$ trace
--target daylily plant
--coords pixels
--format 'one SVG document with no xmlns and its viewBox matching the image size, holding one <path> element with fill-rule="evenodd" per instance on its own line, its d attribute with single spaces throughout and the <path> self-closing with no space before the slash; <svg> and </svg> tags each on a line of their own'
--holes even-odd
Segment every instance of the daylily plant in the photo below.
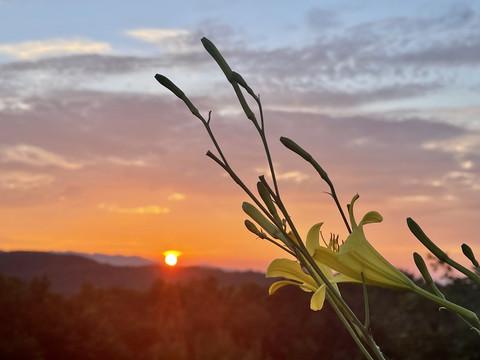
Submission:
<svg viewBox="0 0 480 360">
<path fill-rule="evenodd" d="M 356 194 L 349 205 L 349 213 L 352 231 L 343 244 L 338 245 L 338 238 L 332 237 L 327 245 L 324 239 L 325 246 L 320 245 L 319 236 L 322 223 L 315 224 L 308 232 L 306 242 L 307 249 L 321 271 L 338 291 L 338 282 L 355 282 L 360 283 L 364 280 L 366 284 L 392 288 L 413 290 L 415 286 L 411 280 L 387 261 L 366 239 L 363 229 L 364 224 L 380 222 L 384 219 L 378 212 L 372 211 L 366 214 L 357 226 L 353 213 L 354 203 L 360 197 Z M 280 280 L 271 285 L 268 293 L 273 294 L 278 288 L 287 285 L 297 285 L 305 291 L 314 292 L 310 304 L 311 310 L 320 310 L 323 306 L 326 288 L 325 284 L 318 285 L 312 277 L 303 271 L 302 267 L 298 262 L 287 259 L 276 259 L 269 265 L 266 277 L 283 277 L 290 280 Z M 332 269 L 339 273 L 334 275 Z"/>
<path fill-rule="evenodd" d="M 261 229 L 249 220 L 244 221 L 247 229 L 262 239 L 268 240 L 297 259 L 275 259 L 268 268 L 267 277 L 284 277 L 269 288 L 270 295 L 284 285 L 295 285 L 308 292 L 313 292 L 310 304 L 311 310 L 321 310 L 326 298 L 367 359 L 373 360 L 373 355 L 380 360 L 385 359 L 368 328 L 368 299 L 365 291 L 365 323 L 363 325 L 348 305 L 341 297 L 337 284 L 343 282 L 353 282 L 415 292 L 459 315 L 466 321 L 480 334 L 480 323 L 475 313 L 446 300 L 433 282 L 424 263 L 419 254 L 414 254 L 415 262 L 424 277 L 433 289 L 433 293 L 421 288 L 387 261 L 366 239 L 363 228 L 365 224 L 381 222 L 383 218 L 378 212 L 372 211 L 367 213 L 357 225 L 353 210 L 358 195 L 354 196 L 348 209 L 349 221 L 343 210 L 329 176 L 310 154 L 290 139 L 284 137 L 280 138 L 281 143 L 311 164 L 321 177 L 330 186 L 330 193 L 350 234 L 343 243 L 339 244 L 339 236 L 331 236 L 330 241 L 326 242 L 321 232 L 322 223 L 315 224 L 309 231 L 304 245 L 293 233 L 298 234 L 285 206 L 280 197 L 276 175 L 265 134 L 263 111 L 260 98 L 250 87 L 240 74 L 233 71 L 213 43 L 205 37 L 201 39 L 203 46 L 218 64 L 232 86 L 245 114 L 257 130 L 263 144 L 274 186 L 270 187 L 262 175 L 257 187 L 260 199 L 253 193 L 231 167 L 211 128 L 211 112 L 208 113 L 208 118 L 204 117 L 180 88 L 163 75 L 155 75 L 156 80 L 182 100 L 194 116 L 202 122 L 214 145 L 216 152 L 208 151 L 207 155 L 225 170 L 230 176 L 246 193 L 255 204 L 243 203 L 242 208 Z M 480 279 L 476 274 L 454 262 L 429 239 L 412 219 L 407 219 L 410 230 L 438 259 L 443 259 L 448 263 L 479 283 Z M 472 251 L 464 244 L 461 249 L 478 270 L 478 263 Z M 258 112 L 253 112 L 243 93 L 250 95 L 258 106 Z M 319 239 L 321 235 L 325 246 L 321 245 Z M 287 226 L 293 231 L 287 234 Z"/>
<path fill-rule="evenodd" d="M 315 224 L 308 232 L 306 244 L 307 250 L 329 282 L 338 290 L 337 283 L 348 282 L 363 283 L 388 288 L 412 291 L 429 299 L 461 316 L 477 329 L 479 322 L 475 313 L 449 301 L 444 298 L 431 293 L 419 287 L 403 273 L 387 261 L 367 240 L 363 230 L 363 226 L 370 223 L 377 223 L 383 220 L 382 216 L 376 211 L 369 211 L 357 225 L 353 211 L 354 205 L 359 196 L 355 194 L 349 206 L 349 214 L 352 231 L 343 244 L 338 245 L 338 238 L 332 237 L 328 245 L 324 239 L 325 246 L 320 245 L 319 236 L 322 223 Z M 278 281 L 271 285 L 268 293 L 273 294 L 278 288 L 287 285 L 296 285 L 305 291 L 314 292 L 310 306 L 312 310 L 320 310 L 323 306 L 326 288 L 325 284 L 318 285 L 311 275 L 304 272 L 300 263 L 287 259 L 276 259 L 269 265 L 266 277 L 283 277 L 287 279 Z M 339 272 L 334 274 L 332 270 Z"/>
<path fill-rule="evenodd" d="M 357 225 L 353 212 L 354 204 L 359 196 L 355 195 L 352 200 L 349 207 L 349 215 L 352 228 L 352 232 L 343 244 L 339 246 L 338 251 L 329 247 L 320 246 L 318 242 L 309 244 L 310 249 L 314 249 L 313 256 L 315 260 L 328 266 L 336 271 L 356 280 L 362 283 L 362 275 L 366 284 L 390 288 L 411 290 L 416 286 L 409 278 L 386 260 L 367 240 L 364 233 L 363 226 L 370 223 L 377 223 L 383 220 L 382 216 L 376 211 L 371 211 L 367 213 Z"/>
<path fill-rule="evenodd" d="M 378 212 L 372 211 L 366 214 L 358 225 L 354 218 L 353 212 L 354 202 L 360 197 L 356 194 L 349 205 L 349 212 L 352 232 L 343 244 L 338 245 L 338 238 L 332 237 L 328 245 L 324 239 L 325 246 L 320 246 L 319 236 L 322 223 L 315 224 L 308 232 L 306 242 L 307 249 L 319 268 L 338 292 L 338 282 L 356 282 L 360 284 L 363 280 L 367 284 L 385 287 L 407 289 L 412 290 L 415 286 L 411 280 L 387 261 L 366 239 L 363 229 L 364 224 L 380 222 L 384 219 Z M 280 280 L 271 285 L 268 293 L 273 294 L 278 288 L 287 285 L 297 285 L 304 291 L 314 292 L 310 304 L 311 310 L 320 310 L 323 306 L 326 288 L 325 284 L 318 285 L 312 277 L 303 271 L 301 264 L 295 261 L 287 259 L 276 259 L 269 265 L 266 277 L 283 277 L 290 280 Z M 332 269 L 339 273 L 334 274 Z"/>
<path fill-rule="evenodd" d="M 313 311 L 321 310 L 325 301 L 326 285 L 324 284 L 318 285 L 311 275 L 307 274 L 302 268 L 301 264 L 295 261 L 288 259 L 283 258 L 273 260 L 267 270 L 266 277 L 283 277 L 289 280 L 279 280 L 272 284 L 269 289 L 269 294 L 273 294 L 277 290 L 282 287 L 288 285 L 296 285 L 306 292 L 314 292 L 311 298 L 310 307 Z M 315 260 L 317 266 L 336 290 L 339 291 L 337 284 L 341 282 L 357 282 L 356 280 L 343 274 L 334 274 L 331 268 L 319 261 Z M 316 247 L 315 244 L 319 244 L 319 232 L 323 223 L 317 223 L 308 232 L 306 241 L 307 249 L 313 258 Z"/>
</svg>

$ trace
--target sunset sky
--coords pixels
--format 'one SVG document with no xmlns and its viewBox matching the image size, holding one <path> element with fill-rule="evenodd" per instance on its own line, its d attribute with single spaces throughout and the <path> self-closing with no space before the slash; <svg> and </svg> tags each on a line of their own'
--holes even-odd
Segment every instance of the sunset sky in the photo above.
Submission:
<svg viewBox="0 0 480 360">
<path fill-rule="evenodd" d="M 156 72 L 167 76 L 184 90 L 205 116 L 212 109 L 212 126 L 238 174 L 254 188 L 258 175 L 269 174 L 257 135 L 242 113 L 231 87 L 199 41 L 204 35 L 216 44 L 234 70 L 239 71 L 263 100 L 268 134 L 284 197 L 294 221 L 304 236 L 312 224 L 324 221 L 325 234 L 335 233 L 345 240 L 347 233 L 324 184 L 309 165 L 278 143 L 279 136 L 290 137 L 314 155 L 333 181 L 343 205 L 359 192 L 356 213 L 358 219 L 371 209 L 382 213 L 384 222 L 367 226 L 367 237 L 390 262 L 404 269 L 413 269 L 412 251 L 427 253 L 407 229 L 405 218 L 412 217 L 448 254 L 465 264 L 459 245 L 466 241 L 479 255 L 480 251 L 480 1 L 285 1 L 281 0 L 247 1 L 82 1 L 0 0 L 0 250 L 72 251 L 143 256 L 150 259 L 162 259 L 166 250 L 180 251 L 179 265 L 197 264 L 264 271 L 271 260 L 284 254 L 244 229 L 241 205 L 247 198 L 205 153 L 213 148 L 200 121 L 192 116 L 181 102 L 153 79 Z"/>
</svg>

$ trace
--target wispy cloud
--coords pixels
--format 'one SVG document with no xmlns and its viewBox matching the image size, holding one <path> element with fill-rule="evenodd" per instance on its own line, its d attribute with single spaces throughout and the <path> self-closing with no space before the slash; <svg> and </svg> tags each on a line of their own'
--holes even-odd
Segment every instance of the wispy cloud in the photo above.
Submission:
<svg viewBox="0 0 480 360">
<path fill-rule="evenodd" d="M 451 153 L 462 155 L 476 154 L 480 156 L 480 133 L 476 131 L 446 140 L 432 141 L 426 142 L 422 145 L 424 149 L 431 150 L 438 150 L 446 152 Z"/>
<path fill-rule="evenodd" d="M 432 181 L 432 185 L 438 187 L 450 187 L 460 189 L 470 189 L 474 191 L 480 191 L 480 179 L 477 173 L 466 171 L 449 171 L 440 178 L 438 178 Z"/>
<path fill-rule="evenodd" d="M 310 176 L 305 173 L 298 171 L 290 171 L 288 172 L 282 173 L 277 176 L 278 180 L 292 180 L 298 183 L 300 183 L 309 178 L 309 177 Z"/>
<path fill-rule="evenodd" d="M 316 9 L 317 16 L 332 19 L 327 33 L 319 27 L 310 42 L 272 48 L 259 46 L 254 42 L 231 45 L 238 34 L 232 28 L 222 31 L 209 25 L 198 25 L 207 34 L 211 31 L 212 39 L 235 69 L 241 72 L 254 88 L 263 94 L 275 93 L 275 97 L 269 100 L 269 106 L 317 111 L 327 108 L 333 111 L 346 108 L 357 109 L 370 105 L 399 103 L 427 97 L 449 92 L 458 87 L 473 98 L 475 77 L 465 75 L 468 70 L 474 72 L 480 60 L 480 41 L 477 35 L 480 31 L 480 15 L 466 6 L 450 9 L 448 14 L 432 16 L 391 17 L 355 25 L 333 26 L 338 22 L 336 13 Z M 213 64 L 211 59 L 205 55 L 199 42 L 200 32 L 183 29 L 140 28 L 125 31 L 128 36 L 166 50 L 161 55 L 133 56 L 112 56 L 100 50 L 95 54 L 86 54 L 80 51 L 71 55 L 25 62 L 19 61 L 0 66 L 0 90 L 11 93 L 17 86 L 24 93 L 23 84 L 34 79 L 36 87 L 56 87 L 62 89 L 72 84 L 85 86 L 99 77 L 104 88 L 108 82 L 116 85 L 130 82 L 125 91 L 159 91 L 148 75 L 162 69 L 174 69 L 186 84 L 193 79 L 186 75 L 195 72 L 196 88 L 210 84 L 213 89 L 217 78 L 205 64 Z M 447 102 L 455 96 L 443 96 L 447 100 L 444 106 L 454 106 Z M 311 17 L 306 20 L 305 26 L 313 26 Z M 137 79 L 149 78 L 142 83 Z M 209 81 L 202 81 L 202 77 L 208 77 Z M 439 104 L 434 98 L 430 103 Z M 101 44 L 92 40 L 92 44 Z"/>
<path fill-rule="evenodd" d="M 42 187 L 47 186 L 53 183 L 55 179 L 52 175 L 46 174 L 36 174 L 20 171 L 9 171 L 0 174 L 0 187 L 10 190 L 23 190 Z"/>
<path fill-rule="evenodd" d="M 131 159 L 123 158 L 113 156 L 109 156 L 105 158 L 105 161 L 115 165 L 125 166 L 142 167 L 149 166 L 150 164 L 145 159 L 139 158 L 135 158 Z M 102 161 L 101 157 L 99 160 Z"/>
<path fill-rule="evenodd" d="M 4 44 L 0 44 L 0 54 L 3 54 L 17 58 L 24 59 L 32 59 L 46 56 L 72 54 L 99 53 L 106 53 L 112 51 L 110 44 L 105 42 L 101 42 L 85 39 L 48 39 L 50 40 L 38 41 L 29 41 L 18 43 Z"/>
<path fill-rule="evenodd" d="M 115 204 L 110 204 L 100 203 L 98 206 L 99 209 L 111 212 L 119 213 L 132 214 L 165 214 L 170 213 L 170 209 L 166 207 L 162 207 L 154 205 L 149 206 L 131 207 L 120 207 Z"/>
<path fill-rule="evenodd" d="M 6 146 L 0 147 L 0 161 L 6 163 L 17 163 L 41 167 L 52 166 L 70 170 L 81 169 L 85 164 L 75 161 L 71 161 L 60 155 L 32 145 L 22 145 Z"/>
<path fill-rule="evenodd" d="M 276 170 L 277 168 L 276 174 L 276 178 L 279 180 L 288 181 L 292 181 L 298 183 L 300 183 L 306 180 L 310 177 L 308 174 L 301 171 L 296 170 L 288 171 L 278 171 L 280 167 L 277 163 Z M 266 168 L 256 168 L 255 171 L 256 172 L 262 175 L 263 175 L 267 174 L 271 178 L 271 174 L 270 169 Z"/>
<path fill-rule="evenodd" d="M 180 193 L 171 193 L 173 194 L 169 195 L 167 199 L 170 201 L 181 201 L 186 199 L 186 196 L 184 194 Z"/>
<path fill-rule="evenodd" d="M 183 29 L 173 29 L 151 28 L 142 28 L 127 31 L 126 34 L 136 39 L 164 47 L 173 52 L 188 52 L 200 48 L 196 42 L 192 33 Z"/>
</svg>

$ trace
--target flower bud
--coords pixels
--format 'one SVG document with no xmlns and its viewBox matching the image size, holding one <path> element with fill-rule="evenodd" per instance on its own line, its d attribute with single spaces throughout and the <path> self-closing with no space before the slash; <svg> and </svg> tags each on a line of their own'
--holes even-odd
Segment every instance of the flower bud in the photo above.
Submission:
<svg viewBox="0 0 480 360">
<path fill-rule="evenodd" d="M 166 77 L 162 75 L 156 73 L 155 78 L 161 85 L 162 85 L 173 93 L 183 101 L 192 113 L 192 114 L 198 118 L 203 119 L 198 110 L 188 98 L 180 88 L 179 88 L 171 81 Z"/>
<path fill-rule="evenodd" d="M 417 267 L 425 281 L 432 289 L 435 293 L 436 295 L 444 299 L 445 298 L 444 296 L 437 287 L 434 282 L 423 259 L 420 254 L 419 254 L 415 252 L 413 253 L 414 261 Z"/>
<path fill-rule="evenodd" d="M 431 241 L 416 222 L 412 218 L 407 218 L 407 224 L 410 230 L 425 247 L 434 255 L 441 261 L 446 262 L 449 258 L 447 254 Z"/>
<path fill-rule="evenodd" d="M 264 216 L 256 207 L 249 203 L 245 202 L 242 205 L 243 211 L 248 215 L 263 229 L 274 238 L 282 241 L 287 245 L 289 245 L 281 231 Z"/>
<path fill-rule="evenodd" d="M 232 81 L 232 70 L 216 47 L 210 40 L 205 37 L 204 36 L 201 40 L 202 43 L 207 52 L 210 54 L 220 67 L 229 81 Z"/>
<path fill-rule="evenodd" d="M 461 246 L 463 254 L 471 261 L 474 266 L 478 268 L 479 266 L 479 264 L 475 257 L 471 248 L 466 244 L 462 244 Z"/>
<path fill-rule="evenodd" d="M 263 236 L 261 232 L 251 221 L 245 219 L 244 224 L 249 231 L 258 236 L 261 237 Z"/>
<path fill-rule="evenodd" d="M 323 169 L 315 160 L 311 155 L 292 140 L 288 138 L 284 137 L 281 137 L 280 140 L 281 141 L 283 145 L 303 158 L 313 166 L 317 171 L 323 180 L 330 182 L 329 178 L 327 174 Z"/>
<path fill-rule="evenodd" d="M 274 216 L 280 223 L 280 219 L 274 204 L 271 198 L 270 194 L 265 186 L 262 182 L 258 182 L 257 185 L 257 189 L 260 196 L 267 207 L 271 215 Z"/>
</svg>

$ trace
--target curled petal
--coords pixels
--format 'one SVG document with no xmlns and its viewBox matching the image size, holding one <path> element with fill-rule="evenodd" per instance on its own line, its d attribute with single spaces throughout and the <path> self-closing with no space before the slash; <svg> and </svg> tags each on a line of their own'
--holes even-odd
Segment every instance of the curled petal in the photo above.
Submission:
<svg viewBox="0 0 480 360">
<path fill-rule="evenodd" d="M 359 227 L 360 227 L 366 224 L 373 223 L 378 223 L 383 221 L 383 219 L 382 215 L 375 211 L 370 211 L 363 217 L 359 225 Z"/>
<path fill-rule="evenodd" d="M 326 286 L 323 284 L 317 289 L 311 298 L 310 306 L 312 310 L 317 311 L 322 309 L 325 299 Z"/>
<path fill-rule="evenodd" d="M 321 222 L 316 224 L 311 227 L 307 234 L 306 243 L 306 247 L 310 255 L 313 256 L 314 253 L 317 248 L 320 247 L 319 242 L 319 235 L 320 229 L 323 224 L 323 222 Z"/>
<path fill-rule="evenodd" d="M 271 295 L 276 292 L 279 288 L 289 285 L 294 285 L 298 286 L 301 285 L 297 282 L 288 280 L 279 280 L 281 281 L 277 281 L 270 286 L 269 291 L 269 295 Z"/>
<path fill-rule="evenodd" d="M 284 277 L 291 280 L 297 281 L 301 284 L 296 285 L 303 285 L 303 287 L 312 291 L 316 290 L 318 286 L 310 275 L 305 274 L 302 270 L 300 264 L 292 260 L 286 259 L 276 259 L 268 266 L 266 277 Z"/>
</svg>

